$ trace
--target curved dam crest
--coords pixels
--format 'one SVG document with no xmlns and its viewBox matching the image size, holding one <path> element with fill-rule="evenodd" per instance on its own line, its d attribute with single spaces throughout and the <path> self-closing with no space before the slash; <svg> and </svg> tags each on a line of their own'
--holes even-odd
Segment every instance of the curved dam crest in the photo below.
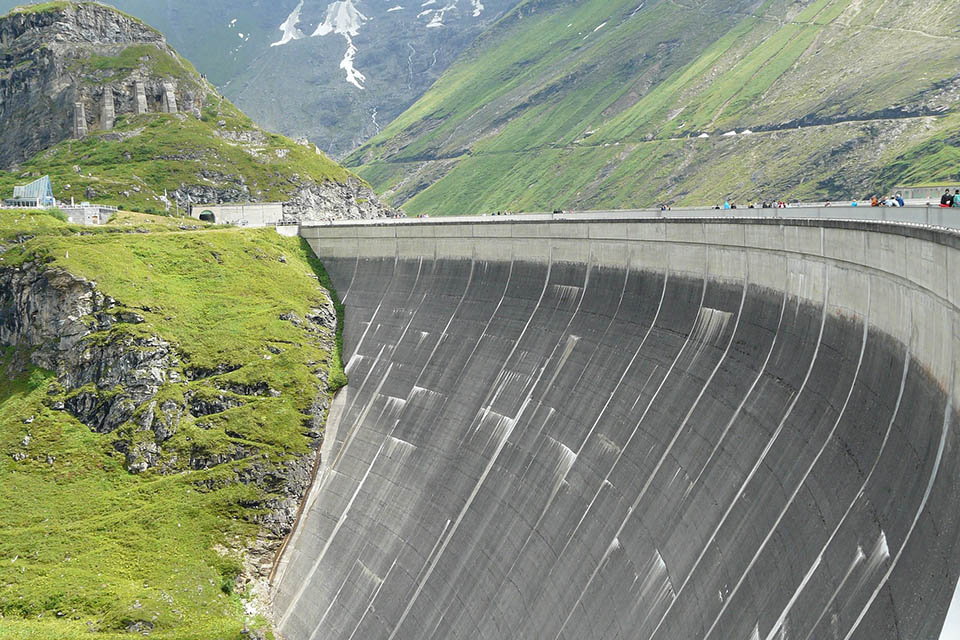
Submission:
<svg viewBox="0 0 960 640">
<path fill-rule="evenodd" d="M 345 354 L 350 381 L 331 410 L 320 475 L 276 576 L 275 607 L 280 630 L 288 640 L 396 638 L 809 639 L 939 638 L 960 570 L 960 466 L 957 363 L 960 359 L 960 237 L 946 232 L 863 222 L 656 220 L 574 221 L 307 227 L 301 232 L 324 263 L 346 305 Z"/>
</svg>

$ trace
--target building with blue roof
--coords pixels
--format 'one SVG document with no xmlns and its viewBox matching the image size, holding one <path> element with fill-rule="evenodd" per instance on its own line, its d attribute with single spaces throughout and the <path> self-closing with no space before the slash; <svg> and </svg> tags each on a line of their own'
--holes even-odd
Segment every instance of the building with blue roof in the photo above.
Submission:
<svg viewBox="0 0 960 640">
<path fill-rule="evenodd" d="M 39 208 L 54 207 L 57 203 L 53 194 L 51 182 L 49 176 L 44 176 L 24 186 L 14 186 L 13 198 L 3 200 L 4 206 L 16 208 Z"/>
</svg>

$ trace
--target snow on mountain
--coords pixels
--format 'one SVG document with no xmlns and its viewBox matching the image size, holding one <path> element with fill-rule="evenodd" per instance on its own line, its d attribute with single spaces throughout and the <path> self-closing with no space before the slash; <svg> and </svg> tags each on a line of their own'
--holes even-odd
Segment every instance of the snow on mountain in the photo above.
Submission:
<svg viewBox="0 0 960 640">
<path fill-rule="evenodd" d="M 445 26 L 443 21 L 446 14 L 451 11 L 457 11 L 457 0 L 453 0 L 452 3 L 440 9 L 432 10 L 426 10 L 417 17 L 429 15 L 431 16 L 430 21 L 426 24 L 426 28 L 437 28 Z M 429 4 L 435 4 L 435 0 L 429 0 L 429 1 L 420 6 L 426 6 Z"/>
<path fill-rule="evenodd" d="M 352 38 L 359 34 L 360 28 L 370 19 L 359 11 L 352 0 L 336 0 L 328 5 L 324 19 L 312 33 L 310 37 L 321 37 L 331 34 L 342 35 L 347 42 L 347 48 L 339 66 L 346 74 L 346 81 L 358 89 L 364 89 L 365 76 L 355 68 L 354 63 L 358 50 Z M 426 8 L 439 6 L 437 0 L 426 0 L 419 5 L 423 10 L 416 17 L 423 20 L 426 29 L 437 29 L 445 26 L 444 20 L 448 13 L 458 11 L 458 0 L 448 0 L 448 4 L 440 8 Z M 305 0 L 301 0 L 279 28 L 283 34 L 282 38 L 270 46 L 281 46 L 306 36 L 298 27 Z M 484 6 L 481 0 L 470 0 L 471 14 L 475 19 L 483 13 Z M 388 13 L 402 10 L 403 6 L 397 5 L 387 10 Z"/>
<path fill-rule="evenodd" d="M 359 89 L 364 90 L 365 76 L 354 67 L 354 61 L 358 50 L 351 37 L 359 34 L 359 28 L 369 19 L 357 10 L 351 0 L 338 0 L 328 6 L 324 22 L 319 25 L 313 33 L 312 37 L 321 37 L 333 33 L 343 35 L 347 42 L 347 48 L 339 67 L 346 72 L 346 81 Z"/>
<path fill-rule="evenodd" d="M 332 33 L 354 36 L 358 35 L 360 26 L 369 19 L 358 11 L 351 0 L 338 0 L 328 6 L 325 20 L 317 27 L 311 36 L 322 36 Z"/>
<path fill-rule="evenodd" d="M 306 36 L 297 26 L 300 20 L 300 15 L 304 4 L 304 0 L 300 0 L 298 4 L 283 23 L 279 27 L 283 34 L 282 39 L 271 44 L 271 47 L 281 46 L 286 44 L 293 40 L 304 38 Z"/>
<path fill-rule="evenodd" d="M 339 66 L 346 72 L 346 81 L 361 90 L 365 88 L 361 83 L 366 82 L 366 77 L 354 68 L 354 61 L 357 51 L 357 49 L 349 35 L 345 35 L 348 45 L 345 55 Z"/>
</svg>

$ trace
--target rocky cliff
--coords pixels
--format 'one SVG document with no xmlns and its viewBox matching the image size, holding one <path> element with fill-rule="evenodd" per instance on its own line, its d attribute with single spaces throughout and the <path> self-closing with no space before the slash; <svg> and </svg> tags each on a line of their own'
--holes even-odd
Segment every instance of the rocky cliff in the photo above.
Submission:
<svg viewBox="0 0 960 640">
<path fill-rule="evenodd" d="M 36 176 L 50 174 L 59 200 L 87 200 L 150 212 L 186 211 L 191 204 L 284 201 L 292 219 L 372 218 L 396 213 L 381 204 L 366 184 L 328 159 L 315 146 L 265 132 L 227 100 L 168 45 L 163 35 L 133 17 L 96 2 L 58 2 L 26 6 L 0 18 L 0 167 L 11 171 L 0 175 L 1 192 Z"/>
<path fill-rule="evenodd" d="M 154 112 L 174 113 L 181 110 L 199 116 L 209 87 L 167 44 L 163 35 L 134 18 L 97 3 L 54 3 L 54 10 L 36 10 L 29 6 L 0 19 L 0 168 L 8 168 L 61 141 L 96 129 L 111 130 L 118 115 Z"/>
</svg>

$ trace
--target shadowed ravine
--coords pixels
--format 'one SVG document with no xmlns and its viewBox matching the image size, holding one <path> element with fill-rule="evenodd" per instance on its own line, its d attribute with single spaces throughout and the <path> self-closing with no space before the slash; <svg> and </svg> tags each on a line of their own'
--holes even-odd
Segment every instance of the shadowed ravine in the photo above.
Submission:
<svg viewBox="0 0 960 640">
<path fill-rule="evenodd" d="M 314 228 L 303 232 L 325 264 L 346 305 L 345 347 L 350 383 L 339 396 L 327 435 L 321 474 L 277 577 L 275 604 L 280 629 L 288 640 L 399 638 L 733 639 L 938 638 L 957 581 L 960 502 L 956 363 L 960 357 L 956 288 L 944 274 L 960 253 L 956 235 L 864 224 L 649 222 L 438 225 Z"/>
</svg>

